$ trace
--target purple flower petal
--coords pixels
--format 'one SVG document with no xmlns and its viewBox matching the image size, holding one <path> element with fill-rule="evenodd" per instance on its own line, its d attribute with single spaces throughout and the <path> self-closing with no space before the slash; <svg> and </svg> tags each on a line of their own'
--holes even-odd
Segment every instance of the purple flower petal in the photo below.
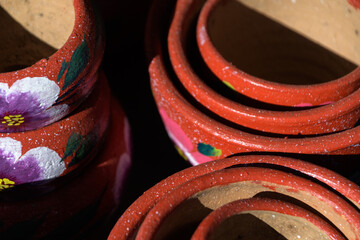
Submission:
<svg viewBox="0 0 360 240">
<path fill-rule="evenodd" d="M 0 179 L 6 178 L 18 184 L 30 182 L 34 181 L 39 180 L 42 171 L 37 162 L 35 158 L 31 157 L 28 157 L 16 162 L 14 157 L 12 153 L 6 154 L 0 148 Z"/>
</svg>

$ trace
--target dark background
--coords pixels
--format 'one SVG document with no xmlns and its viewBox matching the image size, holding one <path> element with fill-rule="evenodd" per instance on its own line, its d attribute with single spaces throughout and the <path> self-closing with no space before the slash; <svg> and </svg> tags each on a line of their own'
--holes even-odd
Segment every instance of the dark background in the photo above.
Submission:
<svg viewBox="0 0 360 240">
<path fill-rule="evenodd" d="M 130 123 L 132 132 L 133 152 L 133 161 L 131 171 L 126 183 L 121 202 L 120 208 L 114 219 L 114 224 L 124 211 L 145 191 L 163 179 L 176 172 L 190 166 L 191 165 L 179 155 L 167 135 L 157 110 L 151 91 L 144 46 L 144 34 L 147 15 L 152 1 L 150 0 L 131 1 L 113 0 L 97 0 L 99 10 L 102 13 L 106 36 L 106 48 L 102 66 L 107 76 L 111 86 L 112 91 L 124 109 Z"/>
</svg>

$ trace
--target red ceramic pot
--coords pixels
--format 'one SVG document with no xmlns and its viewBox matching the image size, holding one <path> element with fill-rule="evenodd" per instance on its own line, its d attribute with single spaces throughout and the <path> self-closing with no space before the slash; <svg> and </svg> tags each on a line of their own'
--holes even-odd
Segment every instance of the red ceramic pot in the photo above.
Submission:
<svg viewBox="0 0 360 240">
<path fill-rule="evenodd" d="M 233 196 L 238 199 L 234 194 L 244 188 L 239 188 L 231 194 L 230 182 L 235 182 L 240 178 L 252 178 L 257 171 L 259 179 L 248 180 L 252 182 L 254 189 L 262 189 L 266 192 L 277 191 L 278 188 L 274 186 L 275 182 L 283 186 L 290 186 L 282 194 L 294 197 L 300 192 L 304 193 L 302 201 L 306 199 L 317 199 L 324 202 L 314 208 L 320 211 L 321 206 L 328 206 L 334 204 L 336 211 L 344 211 L 345 216 L 349 216 L 349 223 L 341 219 L 335 224 L 359 224 L 359 220 L 355 219 L 350 220 L 351 217 L 359 218 L 360 200 L 360 188 L 355 184 L 335 173 L 327 169 L 305 162 L 288 158 L 272 156 L 259 156 L 254 155 L 250 156 L 235 157 L 214 161 L 185 169 L 165 179 L 147 191 L 141 196 L 125 211 L 116 224 L 110 234 L 108 239 L 133 239 L 136 237 L 140 237 L 137 233 L 141 225 L 143 234 L 153 233 L 157 230 L 154 226 L 163 220 L 163 211 L 173 212 L 176 206 L 189 196 L 189 192 L 198 193 L 203 190 L 205 185 L 211 185 L 209 189 L 223 188 L 224 191 L 222 196 Z M 308 181 L 301 177 L 295 176 L 285 172 L 292 172 L 291 169 L 295 169 L 297 174 L 306 174 Z M 316 183 L 318 180 L 334 190 L 334 192 L 330 192 Z M 356 206 L 356 210 L 341 198 L 340 195 L 351 201 Z M 278 168 L 275 166 L 283 166 L 282 172 L 267 168 Z M 213 204 L 226 204 L 223 202 L 214 200 Z M 171 204 L 163 208 L 158 204 Z M 147 223 L 143 227 L 145 216 Z M 269 181 L 273 182 L 272 184 L 262 182 Z M 260 164 L 261 168 L 253 168 Z M 359 226 L 353 227 L 359 231 Z M 209 194 L 208 199 L 213 198 Z M 249 169 L 249 165 L 254 166 Z M 324 214 L 328 217 L 328 212 Z M 249 192 L 253 191 L 250 187 Z M 217 199 L 221 200 L 221 196 Z M 236 171 L 243 171 L 242 173 Z M 334 195 L 335 191 L 337 196 Z"/>
<path fill-rule="evenodd" d="M 167 74 L 160 56 L 156 56 L 153 60 L 150 66 L 151 84 L 156 103 L 169 136 L 175 144 L 192 164 L 196 164 L 221 158 L 244 152 L 279 152 L 309 154 L 330 154 L 334 155 L 343 154 L 359 154 L 360 150 L 359 146 L 360 140 L 360 127 L 356 127 L 342 132 L 321 136 L 302 137 L 298 138 L 280 137 L 270 137 L 252 134 L 221 123 L 205 114 L 185 100 L 172 84 Z"/>
<path fill-rule="evenodd" d="M 351 128 L 355 125 L 360 116 L 360 104 L 358 100 L 360 95 L 360 90 L 357 90 L 345 97 L 331 104 L 314 108 L 303 110 L 298 109 L 283 111 L 266 110 L 261 107 L 251 107 L 230 99 L 217 92 L 204 83 L 204 82 L 197 74 L 188 60 L 185 50 L 186 39 L 189 39 L 189 27 L 192 21 L 196 20 L 196 15 L 202 6 L 202 1 L 186 0 L 181 0 L 176 3 L 175 13 L 169 30 L 168 41 L 169 54 L 173 69 L 182 84 L 189 93 L 203 106 L 220 117 L 238 125 L 261 131 L 281 134 L 308 135 L 330 133 Z M 148 32 L 157 32 L 149 35 L 149 40 L 148 47 L 153 48 L 153 56 L 161 54 L 157 45 L 162 44 L 161 39 L 164 29 L 158 29 L 162 26 L 154 23 L 159 20 L 150 18 L 149 28 Z M 165 21 L 159 10 L 159 15 L 154 15 L 154 18 L 160 18 Z"/>
<path fill-rule="evenodd" d="M 281 136 L 271 137 L 254 134 L 239 130 L 237 126 L 224 124 L 201 111 L 195 106 L 189 103 L 177 89 L 174 85 L 169 77 L 162 51 L 162 44 L 159 38 L 163 32 L 158 28 L 165 19 L 164 14 L 170 12 L 163 10 L 171 7 L 160 0 L 155 2 L 149 16 L 147 31 L 147 54 L 152 60 L 149 67 L 152 91 L 158 108 L 170 137 L 181 151 L 192 164 L 196 164 L 222 158 L 236 154 L 246 152 L 279 152 L 309 154 L 331 154 L 335 155 L 342 154 L 356 154 L 360 153 L 359 145 L 360 141 L 359 134 L 360 128 L 356 127 L 337 133 L 322 136 L 296 137 Z M 334 106 L 342 106 L 343 110 L 347 108 L 345 103 L 350 100 L 354 100 L 358 91 L 334 104 L 303 112 L 315 111 L 318 113 L 322 112 L 326 116 L 322 111 L 326 108 L 339 110 Z M 274 128 L 285 127 L 277 117 L 277 115 L 269 115 L 267 119 L 275 119 L 270 126 Z M 220 101 L 208 101 L 209 104 L 218 104 L 222 105 Z M 185 65 L 181 65 L 180 71 L 187 69 Z M 183 1 L 178 1 L 176 6 L 182 6 Z M 228 107 L 222 106 L 222 109 L 231 111 Z M 293 113 L 287 112 L 289 118 Z M 296 122 L 297 117 L 291 120 Z M 204 94 L 199 94 L 202 96 L 208 96 Z M 253 122 L 258 125 L 260 122 Z M 199 89 L 204 89 L 201 85 Z M 176 22 L 176 16 L 173 22 Z M 177 63 L 173 66 L 179 66 Z M 356 112 L 360 111 L 355 109 Z M 171 44 L 171 38 L 169 44 Z"/>
<path fill-rule="evenodd" d="M 102 146 L 102 150 L 96 155 L 94 161 L 82 171 L 74 171 L 70 180 L 68 175 L 50 183 L 26 186 L 16 187 L 8 191 L 0 192 L 1 203 L 0 208 L 0 217 L 1 221 L 0 234 L 1 239 L 90 239 L 103 239 L 107 229 L 107 224 L 111 223 L 120 201 L 127 174 L 131 165 L 130 132 L 129 125 L 122 109 L 114 98 L 112 99 L 111 114 L 108 134 Z M 38 194 L 41 188 L 53 188 L 51 192 L 44 194 Z M 59 186 L 56 181 L 63 181 L 66 183 Z M 27 189 L 27 195 L 22 191 Z"/>
<path fill-rule="evenodd" d="M 141 225 L 135 239 L 169 239 L 182 232 L 184 240 L 188 233 L 184 232 L 184 228 L 195 226 L 210 212 L 227 203 L 239 199 L 246 199 L 255 196 L 267 195 L 271 191 L 275 195 L 279 194 L 278 198 L 289 197 L 295 202 L 299 201 L 307 207 L 323 216 L 336 227 L 349 239 L 359 239 L 360 235 L 360 213 L 349 205 L 342 199 L 323 188 L 310 181 L 305 180 L 280 171 L 258 168 L 244 167 L 242 170 L 234 168 L 221 170 L 195 178 L 179 186 L 171 191 L 152 208 L 147 215 Z"/>
<path fill-rule="evenodd" d="M 47 4 L 35 1 L 26 1 L 21 4 L 13 1 L 2 2 L 0 12 L 2 35 L 0 42 L 1 47 L 0 68 L 0 99 L 1 103 L 0 116 L 0 132 L 16 132 L 36 129 L 47 125 L 60 119 L 74 110 L 88 96 L 96 81 L 98 68 L 102 59 L 104 48 L 104 42 L 102 28 L 97 16 L 94 14 L 90 0 L 67 0 L 65 1 L 57 1 Z"/>
<path fill-rule="evenodd" d="M 0 190 L 1 190 L 21 184 L 51 179 L 65 175 L 89 162 L 97 151 L 108 126 L 108 121 L 110 113 L 110 90 L 106 78 L 102 72 L 94 90 L 87 100 L 75 111 L 70 115 L 60 120 L 45 127 L 30 131 L 0 134 L 0 151 L 1 155 L 0 168 Z"/>
<path fill-rule="evenodd" d="M 250 239 L 274 239 L 280 235 L 284 236 L 287 239 L 331 239 L 336 240 L 345 239 L 339 232 L 323 219 L 314 214 L 295 205 L 277 200 L 262 198 L 250 198 L 231 202 L 215 210 L 205 217 L 195 231 L 191 238 L 192 240 L 201 239 L 236 239 L 240 237 Z"/>
<path fill-rule="evenodd" d="M 257 1 L 209 0 L 204 5 L 199 16 L 197 28 L 197 40 L 199 49 L 206 63 L 216 76 L 235 90 L 254 99 L 274 104 L 292 106 L 306 106 L 321 105 L 337 101 L 347 96 L 359 88 L 360 80 L 360 69 L 352 64 L 307 40 L 299 35 L 295 31 L 345 57 L 356 64 L 360 64 L 360 57 L 355 50 L 360 48 L 356 31 L 360 25 L 360 14 L 348 1 L 342 0 L 326 2 L 302 1 L 272 2 L 265 5 Z M 264 79 L 258 76 L 274 78 L 275 82 Z M 286 31 L 285 26 L 295 32 Z"/>
</svg>

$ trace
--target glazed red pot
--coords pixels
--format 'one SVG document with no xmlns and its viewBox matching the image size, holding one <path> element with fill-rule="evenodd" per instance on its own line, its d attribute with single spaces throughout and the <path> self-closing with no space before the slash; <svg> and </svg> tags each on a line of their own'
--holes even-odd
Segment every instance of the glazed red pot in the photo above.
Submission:
<svg viewBox="0 0 360 240">
<path fill-rule="evenodd" d="M 67 174 L 78 168 L 82 168 L 91 161 L 94 155 L 98 150 L 107 129 L 109 120 L 111 95 L 107 80 L 102 71 L 94 90 L 84 103 L 71 114 L 60 120 L 44 127 L 34 130 L 22 132 L 6 133 L 0 133 L 0 150 L 1 154 L 0 171 L 0 191 L 9 188 L 22 184 L 45 180 L 50 180 Z"/>
<path fill-rule="evenodd" d="M 294 1 L 280 2 L 272 1 L 265 5 L 257 1 L 225 0 L 208 0 L 204 5 L 198 18 L 197 31 L 197 43 L 202 56 L 207 65 L 218 78 L 235 90 L 254 99 L 274 104 L 292 106 L 306 106 L 321 105 L 337 101 L 358 89 L 360 76 L 360 68 L 356 67 L 360 62 L 360 56 L 353 49 L 358 49 L 360 43 L 357 39 L 357 30 L 360 24 L 360 14 L 349 1 L 342 0 L 327 2 L 302 1 L 298 2 Z M 338 54 L 331 53 L 320 44 Z"/>
<path fill-rule="evenodd" d="M 169 239 L 182 233 L 181 239 L 186 239 L 188 232 L 183 229 L 190 229 L 196 226 L 209 212 L 237 199 L 245 199 L 256 196 L 265 196 L 269 195 L 279 199 L 291 197 L 288 201 L 300 203 L 323 217 L 337 228 L 348 239 L 360 239 L 360 213 L 345 201 L 311 181 L 307 181 L 285 172 L 263 168 L 245 167 L 241 169 L 234 168 L 221 170 L 195 178 L 179 186 L 170 192 L 163 198 L 149 211 L 141 225 L 135 239 Z"/>
<path fill-rule="evenodd" d="M 112 98 L 109 130 L 101 149 L 91 164 L 81 171 L 74 171 L 72 176 L 68 175 L 46 184 L 40 184 L 24 185 L 0 192 L 1 203 L 0 208 L 0 216 L 1 222 L 0 235 L 2 239 L 59 239 L 81 239 L 86 238 L 103 239 L 109 224 L 111 224 L 120 202 L 123 187 L 131 164 L 130 129 L 126 116 L 116 100 Z M 39 194 L 44 188 L 49 188 L 53 191 Z M 59 186 L 58 181 L 64 182 Z"/>
<path fill-rule="evenodd" d="M 359 154 L 360 150 L 359 146 L 360 140 L 359 133 L 360 127 L 355 127 L 342 132 L 321 136 L 316 136 L 295 138 L 291 138 L 286 136 L 274 137 L 270 137 L 249 133 L 221 123 L 203 113 L 184 99 L 172 84 L 166 73 L 161 57 L 157 56 L 153 60 L 150 66 L 151 84 L 156 103 L 166 129 L 170 138 L 192 164 L 196 164 L 221 158 L 244 152 L 278 152 L 308 154 L 321 154 L 344 155 Z"/>
<path fill-rule="evenodd" d="M 349 221 L 338 219 L 336 226 L 342 222 L 346 225 L 360 223 L 357 219 L 349 219 L 359 217 L 360 201 L 360 187 L 334 172 L 313 164 L 294 159 L 274 156 L 263 156 L 251 155 L 249 156 L 233 157 L 206 163 L 185 169 L 167 178 L 148 190 L 129 207 L 120 218 L 112 230 L 108 239 L 131 239 L 144 237 L 155 233 L 158 226 L 162 224 L 165 216 L 176 210 L 176 206 L 190 197 L 190 191 L 199 196 L 204 192 L 205 185 L 209 185 L 207 199 L 214 204 L 219 205 L 225 204 L 225 201 L 220 201 L 222 196 L 233 196 L 228 202 L 240 199 L 236 196 L 239 191 L 249 195 L 245 197 L 252 197 L 250 192 L 263 188 L 264 194 L 253 194 L 262 197 L 268 196 L 270 192 L 278 191 L 280 189 L 272 185 L 276 182 L 281 185 L 289 187 L 279 195 L 274 193 L 270 195 L 280 197 L 284 200 L 290 200 L 284 195 L 295 197 L 300 192 L 304 193 L 302 200 L 307 202 L 314 197 L 323 202 L 313 208 L 321 212 L 321 206 L 334 204 L 336 211 L 343 211 L 344 216 L 348 216 Z M 252 178 L 257 171 L 259 179 L 249 180 L 253 186 L 248 188 L 232 188 L 230 182 L 235 182 L 240 178 Z M 218 189 L 223 189 L 223 194 L 217 195 L 217 201 L 210 191 Z M 318 184 L 318 180 L 335 191 L 330 192 Z M 353 204 L 348 205 L 348 201 L 344 202 L 343 196 Z M 359 226 L 354 226 L 355 232 L 360 230 Z M 196 213 L 187 216 L 190 220 Z M 277 170 L 277 166 L 282 166 L 281 171 Z M 264 181 L 271 181 L 271 183 L 264 183 Z M 141 232 L 146 235 L 137 235 Z M 328 217 L 328 212 L 323 214 Z"/>
<path fill-rule="evenodd" d="M 149 16 L 147 28 L 147 53 L 151 61 L 149 69 L 152 91 L 159 111 L 169 135 L 177 147 L 192 164 L 197 164 L 234 155 L 235 154 L 247 152 L 274 152 L 304 154 L 327 154 L 338 155 L 342 154 L 351 155 L 360 153 L 359 145 L 360 141 L 359 134 L 360 128 L 356 127 L 340 132 L 326 135 L 314 136 L 297 136 L 293 137 L 285 135 L 275 136 L 266 136 L 252 133 L 232 124 L 225 124 L 213 118 L 213 115 L 208 114 L 196 105 L 191 104 L 175 86 L 169 76 L 172 70 L 167 68 L 165 56 L 162 52 L 162 43 L 159 39 L 163 33 L 158 27 L 167 19 L 165 14 L 169 12 L 163 9 L 171 9 L 171 5 L 167 5 L 160 0 L 155 1 Z M 324 108 L 335 108 L 335 104 L 341 105 L 346 108 L 344 104 L 350 99 L 355 97 L 357 93 L 354 93 L 334 104 L 317 108 L 309 111 L 319 111 Z M 275 119 L 271 126 L 273 128 L 284 127 L 274 114 L 268 119 Z M 209 101 L 209 103 L 222 104 L 218 101 Z M 179 5 L 185 1 L 178 1 L 177 6 Z M 182 65 L 181 69 L 186 69 L 186 65 Z M 229 110 L 229 108 L 223 106 L 222 109 Z M 202 85 L 198 89 L 203 89 Z M 173 66 L 179 66 L 177 63 Z M 254 123 L 259 124 L 256 120 Z"/>
<path fill-rule="evenodd" d="M 262 198 L 250 198 L 231 202 L 215 210 L 205 217 L 199 225 L 190 239 L 235 239 L 241 237 L 250 239 L 265 239 L 263 238 L 273 239 L 277 238 L 281 235 L 288 239 L 304 238 L 307 239 L 332 239 L 336 240 L 345 239 L 341 234 L 324 220 L 316 215 L 295 205 L 277 200 Z"/>
<path fill-rule="evenodd" d="M 347 96 L 342 98 L 330 104 L 313 108 L 300 110 L 296 108 L 278 111 L 271 107 L 270 110 L 263 108 L 263 104 L 257 104 L 256 106 L 246 105 L 238 101 L 223 95 L 207 85 L 199 76 L 195 70 L 188 57 L 185 48 L 190 48 L 187 44 L 186 40 L 192 36 L 190 30 L 191 22 L 196 21 L 196 17 L 202 6 L 203 1 L 189 0 L 181 0 L 176 3 L 174 16 L 169 28 L 168 41 L 168 53 L 170 57 L 172 69 L 169 66 L 168 72 L 175 71 L 177 77 L 186 90 L 195 100 L 212 113 L 230 122 L 240 126 L 265 132 L 296 135 L 309 135 L 331 133 L 351 128 L 354 126 L 360 117 L 359 99 L 360 91 L 357 84 L 355 90 Z M 149 18 L 149 28 L 148 32 L 157 32 L 149 35 L 147 47 L 152 49 L 152 57 L 156 55 L 162 55 L 157 45 L 164 45 L 165 43 L 161 41 L 162 34 L 166 34 L 164 29 L 160 29 L 162 25 L 155 24 L 156 21 L 165 21 L 160 9 L 158 15 L 153 14 L 154 18 L 163 18 L 159 20 Z M 175 76 L 170 79 L 176 81 Z M 163 3 L 158 3 L 157 6 L 161 5 Z M 199 67 L 195 69 L 199 72 Z M 348 79 L 353 79 L 350 75 Z"/>
<path fill-rule="evenodd" d="M 0 94 L 1 107 L 0 112 L 0 132 L 15 132 L 31 130 L 43 127 L 62 118 L 73 111 L 90 93 L 96 81 L 98 69 L 102 59 L 104 48 L 104 42 L 102 28 L 98 17 L 93 11 L 91 0 L 64 0 L 45 4 L 35 1 L 24 1 L 20 4 L 13 1 L 2 2 L 0 15 L 2 34 L 0 42 Z"/>
</svg>

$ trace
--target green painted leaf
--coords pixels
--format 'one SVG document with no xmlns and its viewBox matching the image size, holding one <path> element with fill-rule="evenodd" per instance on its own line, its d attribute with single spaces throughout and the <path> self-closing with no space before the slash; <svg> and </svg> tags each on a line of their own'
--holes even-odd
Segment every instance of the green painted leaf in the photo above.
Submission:
<svg viewBox="0 0 360 240">
<path fill-rule="evenodd" d="M 70 61 L 68 70 L 65 76 L 65 81 L 62 90 L 64 90 L 74 82 L 80 74 L 86 67 L 88 63 L 90 54 L 90 51 L 87 45 L 87 44 L 85 37 L 81 44 L 76 48 L 72 56 Z"/>
<path fill-rule="evenodd" d="M 65 72 L 69 65 L 69 62 L 63 61 L 61 67 L 57 78 L 57 82 L 59 82 Z"/>
<path fill-rule="evenodd" d="M 235 89 L 232 85 L 232 84 L 226 81 L 223 81 L 223 83 L 233 90 L 235 90 Z"/>
<path fill-rule="evenodd" d="M 209 156 L 219 156 L 223 153 L 222 152 L 220 149 L 216 149 L 216 148 L 208 144 L 202 143 L 198 143 L 197 147 L 198 151 L 204 155 Z"/>
<path fill-rule="evenodd" d="M 81 145 L 76 152 L 74 157 L 70 163 L 69 163 L 68 167 L 70 167 L 82 161 L 91 151 L 95 146 L 97 142 L 97 135 L 93 132 L 92 132 L 85 137 L 82 142 Z"/>
<path fill-rule="evenodd" d="M 61 161 L 64 161 L 67 157 L 71 155 L 78 149 L 82 142 L 82 136 L 80 134 L 76 133 L 72 133 L 68 140 L 65 152 L 63 158 L 62 157 Z"/>
</svg>

